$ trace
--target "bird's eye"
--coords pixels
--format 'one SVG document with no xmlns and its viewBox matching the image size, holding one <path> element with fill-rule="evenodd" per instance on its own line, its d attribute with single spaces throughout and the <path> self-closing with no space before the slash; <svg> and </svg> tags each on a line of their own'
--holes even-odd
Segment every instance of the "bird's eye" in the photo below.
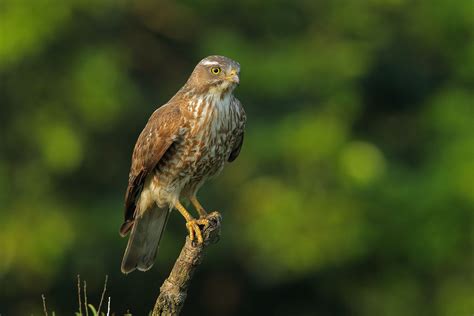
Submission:
<svg viewBox="0 0 474 316">
<path fill-rule="evenodd" d="M 219 67 L 212 67 L 210 70 L 212 74 L 217 75 L 221 72 L 221 68 Z"/>
</svg>

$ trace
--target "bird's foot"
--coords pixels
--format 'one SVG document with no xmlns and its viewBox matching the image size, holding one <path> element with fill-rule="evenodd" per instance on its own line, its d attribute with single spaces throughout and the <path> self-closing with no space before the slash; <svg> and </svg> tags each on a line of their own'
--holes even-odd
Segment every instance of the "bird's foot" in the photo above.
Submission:
<svg viewBox="0 0 474 316">
<path fill-rule="evenodd" d="M 220 214 L 219 213 L 218 211 L 213 211 L 209 213 L 204 213 L 204 215 L 200 215 L 199 219 L 202 220 L 202 219 L 207 220 L 209 217 L 213 217 Z"/>
<path fill-rule="evenodd" d="M 220 219 L 220 214 L 217 212 L 213 212 L 206 215 L 207 216 L 202 216 L 198 219 L 191 218 L 191 219 L 186 222 L 186 226 L 188 230 L 190 240 L 193 241 L 196 239 L 198 245 L 203 243 L 203 231 L 211 224 L 211 220 L 215 220 L 215 218 L 216 214 Z"/>
<path fill-rule="evenodd" d="M 204 230 L 209 224 L 209 220 L 205 217 L 201 217 L 195 222 L 199 225 L 204 226 Z"/>
<path fill-rule="evenodd" d="M 203 243 L 203 239 L 201 230 L 199 226 L 199 225 L 203 225 L 203 220 L 205 219 L 201 219 L 195 220 L 197 219 L 193 219 L 186 222 L 186 226 L 188 230 L 190 240 L 193 241 L 196 237 L 198 245 Z"/>
<path fill-rule="evenodd" d="M 197 224 L 205 227 L 204 228 L 204 229 L 208 227 L 210 223 L 209 217 L 210 218 L 215 217 L 216 215 L 220 216 L 220 214 L 216 211 L 214 211 L 210 213 L 205 213 L 205 215 L 201 215 L 197 221 Z"/>
</svg>

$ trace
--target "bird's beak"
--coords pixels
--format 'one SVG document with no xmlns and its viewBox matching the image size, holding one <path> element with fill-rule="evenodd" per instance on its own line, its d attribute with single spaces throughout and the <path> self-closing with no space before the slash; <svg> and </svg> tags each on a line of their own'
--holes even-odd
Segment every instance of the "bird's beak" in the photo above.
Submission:
<svg viewBox="0 0 474 316">
<path fill-rule="evenodd" d="M 226 78 L 229 81 L 238 85 L 240 81 L 239 76 L 237 70 L 233 69 L 232 69 L 229 74 Z"/>
</svg>

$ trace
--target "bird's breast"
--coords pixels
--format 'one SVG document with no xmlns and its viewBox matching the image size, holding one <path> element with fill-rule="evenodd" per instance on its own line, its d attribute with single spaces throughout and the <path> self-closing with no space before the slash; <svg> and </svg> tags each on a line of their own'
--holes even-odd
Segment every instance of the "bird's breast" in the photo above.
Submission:
<svg viewBox="0 0 474 316">
<path fill-rule="evenodd" d="M 195 190 L 207 179 L 216 175 L 221 171 L 231 152 L 239 134 L 238 130 L 243 128 L 242 119 L 242 114 L 239 110 L 240 105 L 236 99 L 230 96 L 225 98 L 201 97 L 190 101 L 187 116 L 189 120 L 189 128 L 184 135 L 177 140 L 173 145 L 172 151 L 162 163 L 156 173 L 158 181 L 165 192 L 181 192 L 182 189 Z"/>
<path fill-rule="evenodd" d="M 232 142 L 234 135 L 234 131 L 238 123 L 237 107 L 233 96 L 229 95 L 222 98 L 209 95 L 204 97 L 200 97 L 190 102 L 196 105 L 192 111 L 193 117 L 188 139 L 187 150 L 190 153 L 189 158 L 189 167 L 195 176 L 211 176 L 221 170 L 232 149 Z"/>
</svg>

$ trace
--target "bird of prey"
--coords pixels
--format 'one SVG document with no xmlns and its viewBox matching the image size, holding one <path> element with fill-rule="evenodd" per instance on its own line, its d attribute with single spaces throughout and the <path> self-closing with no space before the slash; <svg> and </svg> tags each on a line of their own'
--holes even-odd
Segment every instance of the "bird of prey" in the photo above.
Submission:
<svg viewBox="0 0 474 316">
<path fill-rule="evenodd" d="M 122 262 L 121 269 L 123 273 L 129 273 L 135 270 L 146 271 L 152 267 L 158 250 L 158 246 L 171 211 L 176 208 L 185 219 L 190 239 L 202 244 L 203 240 L 199 225 L 206 225 L 206 211 L 197 199 L 196 194 L 205 181 L 219 173 L 227 162 L 233 162 L 239 154 L 243 143 L 246 115 L 240 102 L 233 94 L 234 89 L 239 84 L 240 64 L 224 56 L 210 56 L 201 60 L 194 69 L 184 86 L 164 105 L 160 107 L 153 113 L 139 136 L 133 151 L 128 185 L 125 197 L 125 220 L 120 229 L 122 237 L 131 232 Z M 185 199 L 189 200 L 199 214 L 199 218 L 194 218 L 181 203 Z"/>
</svg>

